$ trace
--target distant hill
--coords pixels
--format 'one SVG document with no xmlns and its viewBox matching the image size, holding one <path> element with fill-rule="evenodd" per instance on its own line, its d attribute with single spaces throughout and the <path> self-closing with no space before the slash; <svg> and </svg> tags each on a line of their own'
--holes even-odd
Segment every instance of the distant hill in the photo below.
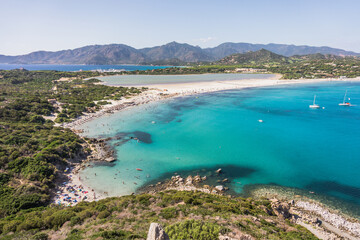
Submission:
<svg viewBox="0 0 360 240">
<path fill-rule="evenodd" d="M 136 49 L 126 45 L 120 44 L 113 44 L 109 45 L 96 45 L 88 46 L 71 50 L 66 50 L 54 52 L 42 51 L 35 52 L 25 55 L 15 56 L 11 57 L 7 57 L 3 63 L 15 63 L 26 64 L 30 63 L 35 64 L 104 64 L 118 64 L 135 63 L 135 64 L 143 62 L 147 60 L 145 55 L 140 52 Z M 1 62 L 3 58 L 0 57 Z"/>
<path fill-rule="evenodd" d="M 323 54 L 329 54 L 341 56 L 360 56 L 360 54 L 353 52 L 335 48 L 327 47 L 300 46 L 293 45 L 279 44 L 261 44 L 239 43 L 227 43 L 223 43 L 216 47 L 212 48 L 207 48 L 203 50 L 217 59 L 220 59 L 231 54 L 238 53 L 243 53 L 251 51 L 257 51 L 261 49 L 265 49 L 278 54 L 289 57 L 295 55 L 304 55 L 320 53 Z"/>
<path fill-rule="evenodd" d="M 215 63 L 226 65 L 247 64 L 257 64 L 278 63 L 287 63 L 289 60 L 289 58 L 272 52 L 264 49 L 261 49 L 261 50 L 235 54 L 228 56 L 222 59 Z"/>
<path fill-rule="evenodd" d="M 188 44 L 183 44 L 175 42 L 172 42 L 167 44 L 160 46 L 149 48 L 140 49 L 139 51 L 146 55 L 147 57 L 153 61 L 158 61 L 168 59 L 179 59 L 180 61 L 187 62 L 210 61 L 215 60 L 214 57 L 208 54 L 202 49 L 200 47 L 196 47 Z"/>
<path fill-rule="evenodd" d="M 0 55 L 0 63 L 37 64 L 97 64 L 101 65 L 106 64 L 140 64 L 144 63 L 151 64 L 158 64 L 167 63 L 181 64 L 195 62 L 208 62 L 217 61 L 227 56 L 240 53 L 253 52 L 263 49 L 270 51 L 276 54 L 282 55 L 287 57 L 295 55 L 322 54 L 328 54 L 336 56 L 360 56 L 359 53 L 328 47 L 322 47 L 300 46 L 281 44 L 265 44 L 235 43 L 223 43 L 216 47 L 203 49 L 199 47 L 175 42 L 172 42 L 164 45 L 148 48 L 138 49 L 122 44 L 96 45 L 87 46 L 70 50 L 65 50 L 53 52 L 47 51 L 39 51 L 24 55 L 14 56 L 10 56 Z"/>
<path fill-rule="evenodd" d="M 317 54 L 300 55 L 295 55 L 291 57 L 292 59 L 309 60 L 336 60 L 343 59 L 345 57 L 354 57 L 352 56 L 342 56 L 331 54 L 327 54 L 315 53 Z"/>
</svg>

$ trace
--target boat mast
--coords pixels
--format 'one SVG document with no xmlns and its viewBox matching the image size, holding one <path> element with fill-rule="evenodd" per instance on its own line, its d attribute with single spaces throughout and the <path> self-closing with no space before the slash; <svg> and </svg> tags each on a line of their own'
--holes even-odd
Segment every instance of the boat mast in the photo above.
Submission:
<svg viewBox="0 0 360 240">
<path fill-rule="evenodd" d="M 347 93 L 347 89 L 344 96 L 343 104 L 344 103 L 345 104 L 346 95 Z"/>
<path fill-rule="evenodd" d="M 314 100 L 313 105 L 315 105 L 316 95 L 314 95 Z"/>
</svg>

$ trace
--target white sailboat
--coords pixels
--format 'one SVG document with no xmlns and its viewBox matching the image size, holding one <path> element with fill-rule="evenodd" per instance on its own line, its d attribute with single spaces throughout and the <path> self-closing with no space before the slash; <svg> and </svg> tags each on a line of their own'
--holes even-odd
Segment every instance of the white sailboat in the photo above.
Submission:
<svg viewBox="0 0 360 240">
<path fill-rule="evenodd" d="M 347 89 L 344 96 L 343 102 L 338 104 L 340 106 L 351 106 L 350 102 L 346 102 Z M 350 100 L 350 99 L 351 98 L 347 99 Z"/>
<path fill-rule="evenodd" d="M 316 102 L 316 95 L 314 95 L 314 100 L 312 105 L 309 105 L 310 108 L 314 108 L 315 109 L 320 108 L 320 106 L 314 102 Z"/>
</svg>

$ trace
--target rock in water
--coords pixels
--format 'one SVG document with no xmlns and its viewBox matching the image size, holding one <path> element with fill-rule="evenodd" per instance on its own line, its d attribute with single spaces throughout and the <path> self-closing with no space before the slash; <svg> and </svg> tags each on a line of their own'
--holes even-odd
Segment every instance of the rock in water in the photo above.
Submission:
<svg viewBox="0 0 360 240">
<path fill-rule="evenodd" d="M 164 230 L 160 224 L 156 223 L 151 223 L 147 237 L 147 240 L 170 240 L 169 237 Z"/>
<path fill-rule="evenodd" d="M 221 192 L 225 190 L 224 187 L 225 186 L 219 185 L 215 187 L 215 189 Z"/>
</svg>

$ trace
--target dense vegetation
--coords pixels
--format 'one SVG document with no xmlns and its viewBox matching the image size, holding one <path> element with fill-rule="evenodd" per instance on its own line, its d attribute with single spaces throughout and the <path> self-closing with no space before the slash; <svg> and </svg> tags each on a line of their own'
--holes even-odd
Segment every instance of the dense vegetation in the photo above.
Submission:
<svg viewBox="0 0 360 240">
<path fill-rule="evenodd" d="M 289 64 L 285 64 L 274 66 L 269 67 L 266 69 L 270 72 L 283 74 L 283 79 L 313 78 L 338 78 L 343 76 L 345 77 L 352 78 L 360 76 L 360 58 L 350 57 L 345 58 L 335 59 L 310 59 L 312 58 L 305 59 L 301 59 Z"/>
<path fill-rule="evenodd" d="M 241 54 L 236 54 L 226 57 L 219 61 L 210 63 L 200 63 L 191 67 L 178 67 L 140 71 L 125 72 L 122 74 L 147 74 L 151 75 L 162 74 L 198 74 L 211 73 L 258 72 L 277 73 L 282 74 L 284 79 L 313 78 L 333 78 L 346 77 L 351 78 L 360 76 L 360 57 L 343 57 L 332 55 L 317 54 L 301 56 L 286 57 L 272 53 L 266 50 L 260 50 L 260 51 Z"/>
<path fill-rule="evenodd" d="M 261 49 L 261 50 L 253 52 L 251 51 L 246 53 L 236 54 L 230 55 L 222 59 L 217 62 L 219 65 L 231 65 L 250 64 L 256 65 L 271 64 L 282 64 L 290 62 L 290 59 L 287 57 L 279 55 L 264 49 Z"/>
<path fill-rule="evenodd" d="M 188 192 L 166 191 L 152 195 L 144 194 L 104 199 L 97 202 L 82 202 L 73 207 L 50 207 L 34 209 L 30 211 L 21 211 L 0 221 L 0 234 L 6 239 L 27 238 L 33 235 L 33 239 L 58 238 L 57 231 L 66 234 L 68 239 L 145 239 L 151 222 L 157 222 L 164 226 L 171 239 L 217 239 L 220 234 L 225 235 L 240 231 L 260 239 L 316 239 L 311 233 L 301 226 L 292 224 L 290 221 L 282 219 L 273 214 L 269 200 L 258 200 L 239 198 L 232 198 L 198 192 Z M 9 235 L 9 231 L 15 233 Z"/>
<path fill-rule="evenodd" d="M 133 88 L 117 88 L 94 84 L 95 79 L 84 81 L 83 78 L 96 76 L 94 72 L 69 72 L 12 70 L 13 71 L 0 71 L 0 200 L 0 218 L 17 212 L 22 209 L 44 206 L 49 202 L 51 192 L 57 179 L 69 163 L 87 155 L 88 153 L 86 141 L 69 130 L 54 126 L 53 121 L 44 119 L 48 116 L 58 114 L 56 121 L 60 122 L 67 121 L 80 115 L 97 109 L 107 102 L 98 100 L 119 99 L 123 96 L 137 93 L 141 90 Z M 48 100 L 55 99 L 56 103 Z"/>
<path fill-rule="evenodd" d="M 122 97 L 140 93 L 141 91 L 140 89 L 132 87 L 131 88 L 121 87 L 112 87 L 101 85 L 96 85 L 97 79 L 91 79 L 86 81 L 82 80 L 75 80 L 71 82 L 58 82 L 56 85 L 56 89 L 51 97 L 62 103 L 61 107 L 61 111 L 58 115 L 55 121 L 59 123 L 68 121 L 82 115 L 83 112 L 94 112 L 100 109 L 101 106 L 110 103 L 105 100 L 120 100 Z"/>
</svg>

